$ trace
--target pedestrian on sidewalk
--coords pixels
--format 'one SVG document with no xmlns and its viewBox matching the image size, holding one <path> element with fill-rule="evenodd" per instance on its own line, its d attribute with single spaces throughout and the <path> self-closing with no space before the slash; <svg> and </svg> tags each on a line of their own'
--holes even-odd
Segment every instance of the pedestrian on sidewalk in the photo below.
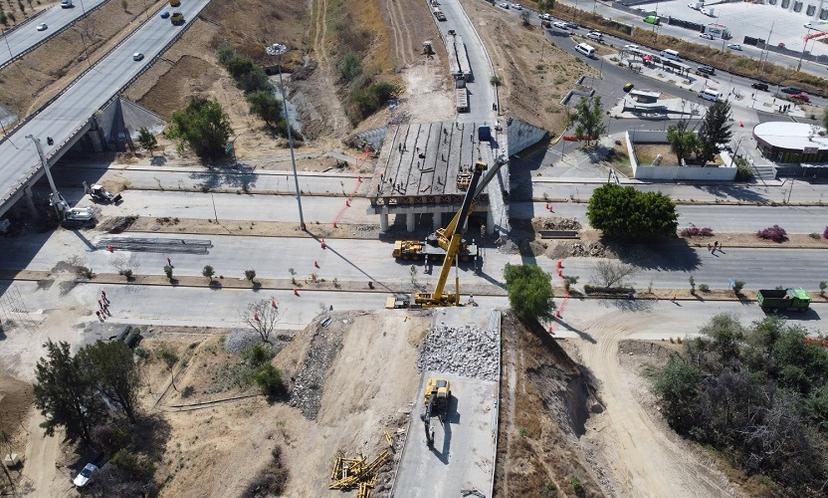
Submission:
<svg viewBox="0 0 828 498">
<path fill-rule="evenodd" d="M 169 267 L 174 268 L 173 264 L 172 266 L 171 258 L 169 257 L 167 257 L 166 260 L 168 264 Z"/>
<path fill-rule="evenodd" d="M 713 252 L 715 253 L 716 250 L 719 249 L 719 243 L 718 241 L 714 241 Z"/>
<path fill-rule="evenodd" d="M 712 244 L 708 242 L 707 247 L 708 251 L 712 254 L 713 250 L 713 248 Z"/>
<path fill-rule="evenodd" d="M 103 310 L 104 306 L 104 304 L 102 300 L 100 299 L 98 299 L 99 309 L 102 310 Z"/>
</svg>

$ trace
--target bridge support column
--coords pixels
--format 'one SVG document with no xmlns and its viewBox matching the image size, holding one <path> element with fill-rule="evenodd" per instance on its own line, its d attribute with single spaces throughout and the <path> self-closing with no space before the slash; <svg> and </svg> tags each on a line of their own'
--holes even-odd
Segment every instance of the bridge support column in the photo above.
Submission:
<svg viewBox="0 0 828 498">
<path fill-rule="evenodd" d="M 436 210 L 433 214 L 433 230 L 438 230 L 436 229 L 442 228 L 442 212 Z"/>
<path fill-rule="evenodd" d="M 408 232 L 412 232 L 415 230 L 416 224 L 416 215 L 414 212 L 410 212 L 406 214 L 406 228 Z"/>
<path fill-rule="evenodd" d="M 489 236 L 495 233 L 495 226 L 493 214 L 490 207 L 487 211 L 486 224 L 486 232 Z"/>
<path fill-rule="evenodd" d="M 40 216 L 35 206 L 33 192 L 31 186 L 29 186 L 24 188 L 24 196 L 26 203 L 28 209 L 31 217 L 37 220 Z"/>
<path fill-rule="evenodd" d="M 389 215 L 387 211 L 387 209 L 383 208 L 383 209 L 380 213 L 380 228 L 382 232 L 387 232 L 389 227 Z"/>
</svg>

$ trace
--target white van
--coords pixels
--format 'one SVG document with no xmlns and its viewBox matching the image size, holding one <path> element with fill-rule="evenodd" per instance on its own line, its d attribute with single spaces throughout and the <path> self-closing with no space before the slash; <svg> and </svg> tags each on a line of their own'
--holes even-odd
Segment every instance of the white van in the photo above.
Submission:
<svg viewBox="0 0 828 498">
<path fill-rule="evenodd" d="M 590 58 L 595 58 L 595 48 L 585 43 L 580 43 L 574 48 L 579 52 Z"/>
<path fill-rule="evenodd" d="M 674 50 L 670 49 L 665 49 L 660 52 L 660 55 L 665 58 L 677 61 L 681 59 L 678 52 Z"/>
<path fill-rule="evenodd" d="M 593 39 L 597 41 L 601 41 L 603 38 L 603 34 L 597 31 L 591 31 L 587 33 L 587 37 Z"/>
<path fill-rule="evenodd" d="M 705 88 L 697 95 L 701 98 L 714 102 L 718 101 L 720 97 L 720 93 L 717 91 Z"/>
</svg>

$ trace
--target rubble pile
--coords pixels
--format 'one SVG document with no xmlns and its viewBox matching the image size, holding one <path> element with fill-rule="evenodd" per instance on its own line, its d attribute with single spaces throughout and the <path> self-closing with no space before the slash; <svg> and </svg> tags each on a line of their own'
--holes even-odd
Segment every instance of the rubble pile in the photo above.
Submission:
<svg viewBox="0 0 828 498">
<path fill-rule="evenodd" d="M 608 252 L 607 248 L 599 242 L 593 242 L 586 244 L 579 242 L 574 242 L 571 247 L 570 255 L 574 257 L 606 257 Z"/>
<path fill-rule="evenodd" d="M 551 217 L 553 218 L 538 218 L 539 229 L 548 230 L 581 230 L 582 226 L 579 220 L 572 218 Z"/>
<path fill-rule="evenodd" d="M 442 324 L 431 329 L 421 347 L 417 365 L 419 372 L 430 370 L 485 380 L 494 381 L 498 380 L 498 360 L 499 348 L 496 331 L 468 325 L 461 327 L 450 327 Z"/>
</svg>

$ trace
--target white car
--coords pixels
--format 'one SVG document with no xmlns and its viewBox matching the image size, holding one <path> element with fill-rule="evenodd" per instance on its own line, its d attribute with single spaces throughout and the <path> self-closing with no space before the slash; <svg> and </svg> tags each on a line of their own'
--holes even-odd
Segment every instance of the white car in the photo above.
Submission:
<svg viewBox="0 0 828 498">
<path fill-rule="evenodd" d="M 559 21 L 555 21 L 557 22 L 553 22 L 553 26 L 557 28 L 566 30 L 568 27 L 568 26 L 566 22 Z"/>
<path fill-rule="evenodd" d="M 740 44 L 729 44 L 728 47 L 729 48 L 733 50 L 740 51 L 742 51 L 742 48 Z"/>
<path fill-rule="evenodd" d="M 637 50 L 641 48 L 637 45 L 633 44 L 627 44 L 622 47 L 626 50 Z"/>
<path fill-rule="evenodd" d="M 592 31 L 587 34 L 587 37 L 595 40 L 600 41 L 604 38 L 603 37 L 602 33 L 596 31 Z"/>
<path fill-rule="evenodd" d="M 504 9 L 510 9 L 510 5 L 507 3 L 500 3 L 499 6 L 500 7 Z"/>
<path fill-rule="evenodd" d="M 510 5 L 512 8 L 519 11 L 523 9 L 522 5 L 514 3 Z"/>
<path fill-rule="evenodd" d="M 143 60 L 144 56 L 144 54 L 140 52 L 135 52 L 132 57 L 134 61 L 139 61 Z"/>
<path fill-rule="evenodd" d="M 91 479 L 94 473 L 100 469 L 97 466 L 91 463 L 87 463 L 77 476 L 75 478 L 73 482 L 76 487 L 84 487 Z"/>
<path fill-rule="evenodd" d="M 705 39 L 712 40 L 714 39 L 713 36 L 708 33 L 701 33 L 700 32 L 699 37 Z"/>
<path fill-rule="evenodd" d="M 543 13 L 538 16 L 541 20 L 551 21 L 552 20 L 552 16 L 550 14 L 546 13 Z"/>
<path fill-rule="evenodd" d="M 47 24 L 43 23 L 41 23 L 36 26 L 36 30 L 39 31 L 44 31 L 48 29 L 48 28 Z"/>
</svg>

